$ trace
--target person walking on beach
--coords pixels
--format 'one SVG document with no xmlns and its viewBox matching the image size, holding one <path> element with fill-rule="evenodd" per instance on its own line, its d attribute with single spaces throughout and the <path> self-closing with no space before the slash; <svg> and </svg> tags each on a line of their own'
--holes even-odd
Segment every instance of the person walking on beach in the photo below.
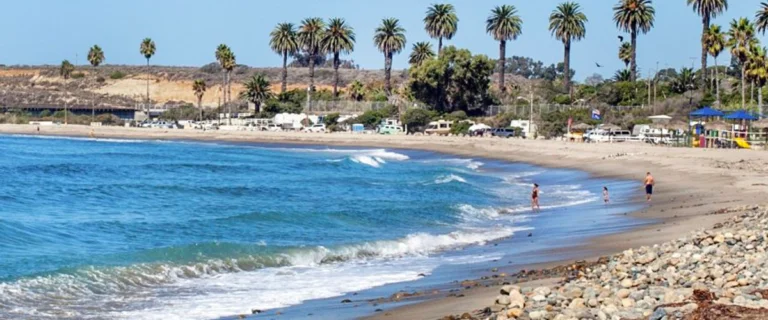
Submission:
<svg viewBox="0 0 768 320">
<path fill-rule="evenodd" d="M 603 193 L 604 203 L 609 203 L 609 192 L 607 186 L 604 186 L 603 189 Z"/>
<path fill-rule="evenodd" d="M 651 174 L 650 172 L 647 172 L 644 182 L 646 194 L 646 201 L 650 203 L 653 192 L 653 188 L 655 184 L 655 182 L 654 178 Z"/>
<path fill-rule="evenodd" d="M 535 183 L 532 192 L 532 211 L 537 212 L 535 211 L 540 211 L 539 198 L 539 185 Z"/>
</svg>

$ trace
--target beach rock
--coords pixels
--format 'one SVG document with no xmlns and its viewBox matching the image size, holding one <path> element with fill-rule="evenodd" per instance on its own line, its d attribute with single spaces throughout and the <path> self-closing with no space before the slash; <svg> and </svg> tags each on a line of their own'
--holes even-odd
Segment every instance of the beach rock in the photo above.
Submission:
<svg viewBox="0 0 768 320">
<path fill-rule="evenodd" d="M 547 312 L 545 311 L 533 311 L 528 314 L 529 319 L 534 320 L 540 320 L 545 319 Z"/>
<path fill-rule="evenodd" d="M 541 286 L 542 287 L 538 287 L 533 290 L 534 293 L 545 296 L 545 297 L 550 295 L 551 294 L 551 290 L 549 287 Z"/>
<path fill-rule="evenodd" d="M 520 290 L 521 289 L 517 286 L 511 285 L 506 285 L 501 287 L 500 293 L 503 295 L 508 295 L 512 292 L 515 291 L 519 292 Z"/>
<path fill-rule="evenodd" d="M 649 252 L 643 255 L 638 258 L 637 262 L 643 265 L 649 264 L 650 263 L 656 260 L 657 257 L 655 252 Z"/>
<path fill-rule="evenodd" d="M 631 293 L 631 291 L 627 289 L 619 289 L 621 290 L 617 291 L 616 296 L 621 299 L 628 298 Z"/>
<path fill-rule="evenodd" d="M 523 314 L 523 310 L 519 308 L 512 308 L 507 311 L 507 317 L 510 318 L 515 319 L 519 317 Z"/>
<path fill-rule="evenodd" d="M 630 298 L 625 298 L 621 300 L 621 302 L 622 306 L 626 308 L 634 307 L 635 305 L 635 300 L 634 300 Z"/>
<path fill-rule="evenodd" d="M 572 300 L 568 307 L 570 309 L 580 309 L 585 308 L 585 303 L 584 299 L 580 298 L 577 298 Z"/>
<path fill-rule="evenodd" d="M 498 297 L 497 295 L 496 302 L 497 304 L 507 306 L 511 304 L 511 301 L 510 296 L 504 295 L 499 295 Z"/>
<path fill-rule="evenodd" d="M 633 287 L 634 282 L 630 279 L 625 279 L 621 281 L 620 285 L 624 288 L 629 288 Z"/>
<path fill-rule="evenodd" d="M 507 296 L 510 302 L 506 305 L 510 308 L 517 308 L 524 309 L 525 307 L 525 298 L 521 293 L 516 291 L 513 291 Z"/>
</svg>

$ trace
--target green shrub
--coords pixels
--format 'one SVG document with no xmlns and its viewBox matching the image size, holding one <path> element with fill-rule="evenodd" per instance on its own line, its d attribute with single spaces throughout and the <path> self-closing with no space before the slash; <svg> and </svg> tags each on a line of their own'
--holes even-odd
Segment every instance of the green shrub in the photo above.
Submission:
<svg viewBox="0 0 768 320">
<path fill-rule="evenodd" d="M 451 128 L 450 133 L 454 134 L 455 135 L 463 134 L 467 134 L 471 125 L 469 122 L 463 121 L 456 121 L 458 122 L 454 122 L 453 126 Z"/>
<path fill-rule="evenodd" d="M 119 71 L 115 71 L 110 74 L 110 79 L 116 80 L 121 79 L 123 79 L 126 75 L 122 72 L 118 70 Z"/>
<path fill-rule="evenodd" d="M 75 72 L 71 74 L 71 78 L 74 79 L 81 79 L 85 77 L 85 74 L 81 72 Z"/>
<path fill-rule="evenodd" d="M 453 120 L 455 121 L 466 120 L 468 117 L 465 111 L 460 110 L 449 113 L 446 117 L 447 120 Z"/>
<path fill-rule="evenodd" d="M 104 78 L 100 76 L 99 75 L 96 79 L 96 80 L 98 83 L 102 83 L 105 82 L 105 78 Z"/>
<path fill-rule="evenodd" d="M 403 125 L 407 126 L 408 131 L 411 132 L 421 131 L 421 129 L 429 123 L 435 114 L 434 112 L 423 109 L 417 108 L 407 110 L 401 117 Z"/>
<path fill-rule="evenodd" d="M 39 116 L 42 118 L 50 117 L 52 114 L 50 110 L 43 110 L 40 114 Z"/>
<path fill-rule="evenodd" d="M 336 126 L 340 117 L 340 114 L 338 113 L 334 113 L 327 115 L 324 119 L 324 123 L 327 127 Z"/>
</svg>

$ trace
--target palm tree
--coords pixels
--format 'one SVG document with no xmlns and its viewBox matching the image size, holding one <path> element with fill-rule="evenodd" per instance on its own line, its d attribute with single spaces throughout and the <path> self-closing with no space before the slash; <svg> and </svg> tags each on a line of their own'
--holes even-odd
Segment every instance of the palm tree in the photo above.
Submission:
<svg viewBox="0 0 768 320">
<path fill-rule="evenodd" d="M 767 28 L 768 30 L 768 2 L 763 2 L 762 4 L 761 2 L 761 7 L 756 13 L 756 20 L 757 30 L 762 33 L 764 34 L 766 30 Z"/>
<path fill-rule="evenodd" d="M 499 53 L 499 88 L 502 92 L 506 92 L 505 81 L 505 60 L 506 42 L 510 40 L 514 40 L 522 34 L 522 19 L 517 15 L 517 11 L 515 7 L 511 5 L 502 5 L 494 8 L 486 21 L 486 32 L 492 35 L 495 40 L 499 42 L 500 46 Z"/>
<path fill-rule="evenodd" d="M 310 89 L 313 93 L 315 91 L 314 80 L 315 58 L 320 54 L 324 54 L 321 42 L 324 37 L 324 32 L 325 24 L 321 18 L 308 18 L 303 20 L 298 32 L 298 42 L 300 46 L 309 56 L 309 61 Z"/>
<path fill-rule="evenodd" d="M 578 41 L 584 38 L 586 34 L 586 29 L 585 24 L 588 20 L 586 16 L 580 9 L 580 4 L 573 2 L 566 2 L 559 5 L 551 14 L 549 18 L 549 29 L 554 36 L 564 44 L 564 82 L 565 88 L 570 94 L 570 60 L 571 42 L 574 40 Z"/>
<path fill-rule="evenodd" d="M 71 75 L 74 70 L 74 65 L 72 64 L 67 60 L 63 60 L 60 67 L 60 76 L 64 78 L 65 79 L 69 79 Z"/>
<path fill-rule="evenodd" d="M 617 71 L 616 72 L 613 78 L 614 81 L 619 82 L 626 82 L 631 80 L 631 74 L 630 70 L 625 68 Z"/>
<path fill-rule="evenodd" d="M 150 59 L 155 53 L 156 49 L 155 44 L 153 40 L 149 38 L 142 39 L 140 46 L 140 53 L 146 58 L 147 62 L 147 73 L 146 86 L 147 92 L 146 99 L 147 109 L 149 112 L 150 98 L 149 94 L 150 68 Z"/>
<path fill-rule="evenodd" d="M 702 38 L 701 42 L 702 48 L 701 52 L 702 88 L 704 88 L 707 80 L 706 78 L 707 62 L 708 49 L 707 44 L 707 36 L 710 26 L 710 21 L 718 15 L 724 12 L 728 7 L 728 0 L 687 0 L 687 4 L 692 6 L 694 11 L 702 18 Z"/>
<path fill-rule="evenodd" d="M 362 101 L 365 96 L 365 88 L 363 84 L 363 83 L 358 80 L 356 80 L 352 82 L 348 88 L 347 93 L 349 97 L 350 98 L 356 101 Z"/>
<path fill-rule="evenodd" d="M 631 81 L 636 81 L 637 77 L 637 62 L 636 58 L 637 48 L 637 40 L 638 32 L 646 33 L 650 31 L 654 24 L 655 9 L 652 6 L 652 0 L 620 0 L 618 4 L 613 7 L 614 15 L 614 21 L 619 29 L 630 33 L 631 38 L 632 56 L 630 64 L 631 76 Z"/>
<path fill-rule="evenodd" d="M 682 68 L 680 72 L 671 82 L 671 90 L 677 93 L 682 94 L 691 90 L 697 89 L 696 88 L 697 79 L 696 74 L 692 68 Z"/>
<path fill-rule="evenodd" d="M 273 97 L 273 95 L 269 81 L 261 74 L 255 74 L 249 81 L 245 83 L 245 90 L 240 93 L 240 98 L 252 102 L 255 106 L 255 112 L 259 114 L 261 105 L 269 99 Z"/>
<path fill-rule="evenodd" d="M 228 106 L 228 121 L 231 125 L 231 106 L 227 104 L 231 98 L 230 77 L 232 71 L 236 65 L 236 58 L 234 54 L 228 46 L 224 44 L 220 44 L 217 49 L 215 55 L 217 60 L 222 68 L 224 72 L 224 82 L 223 89 L 224 104 Z"/>
<path fill-rule="evenodd" d="M 384 55 L 385 59 L 385 91 L 387 95 L 391 95 L 391 77 L 392 59 L 394 54 L 399 53 L 403 50 L 406 44 L 406 38 L 405 34 L 406 30 L 401 26 L 398 19 L 394 18 L 387 18 L 382 20 L 381 25 L 375 30 L 374 41 L 375 44 Z"/>
<path fill-rule="evenodd" d="M 431 43 L 427 42 L 418 42 L 413 45 L 411 54 L 410 55 L 409 62 L 412 67 L 418 66 L 422 63 L 435 57 L 435 53 L 433 52 Z"/>
<path fill-rule="evenodd" d="M 724 50 L 725 46 L 725 38 L 720 26 L 718 25 L 711 25 L 706 34 L 704 39 L 709 54 L 714 58 L 715 68 L 715 76 L 716 100 L 718 105 L 720 105 L 720 94 L 717 58 L 722 51 Z"/>
<path fill-rule="evenodd" d="M 741 18 L 739 19 L 734 19 L 730 24 L 730 29 L 728 32 L 728 39 L 726 45 L 732 49 L 730 51 L 732 56 L 737 58 L 741 65 L 741 88 L 742 102 L 741 107 L 744 108 L 746 104 L 746 94 L 745 89 L 746 85 L 745 81 L 746 63 L 749 57 L 749 48 L 756 44 L 754 25 L 746 18 Z"/>
<path fill-rule="evenodd" d="M 352 28 L 346 24 L 344 19 L 334 18 L 330 20 L 324 36 L 321 42 L 322 51 L 325 52 L 333 53 L 334 82 L 333 93 L 333 97 L 338 97 L 339 71 L 340 61 L 340 54 L 343 53 L 347 54 L 354 50 L 355 38 L 355 34 Z"/>
<path fill-rule="evenodd" d="M 299 48 L 295 27 L 292 23 L 279 23 L 270 34 L 270 46 L 273 51 L 283 56 L 283 64 L 281 93 L 285 93 L 287 89 L 287 62 L 288 56 L 298 52 Z"/>
<path fill-rule="evenodd" d="M 202 99 L 207 89 L 207 86 L 205 81 L 201 79 L 198 79 L 193 82 L 192 87 L 193 90 L 198 102 L 198 106 L 200 114 L 200 121 L 204 120 L 203 119 L 203 116 Z"/>
<path fill-rule="evenodd" d="M 96 67 L 100 65 L 105 59 L 104 53 L 101 48 L 97 45 L 94 45 L 94 46 L 90 48 L 88 54 L 87 58 L 90 64 L 94 67 Z"/>
<path fill-rule="evenodd" d="M 438 38 L 438 55 L 442 52 L 443 42 L 443 38 L 450 40 L 457 33 L 457 25 L 459 20 L 455 12 L 454 6 L 450 4 L 434 4 L 428 8 L 424 19 L 425 29 L 431 38 Z"/>
<path fill-rule="evenodd" d="M 766 55 L 766 48 L 755 45 L 750 48 L 750 54 L 747 63 L 746 73 L 748 78 L 758 87 L 758 114 L 762 115 L 763 108 L 762 103 L 762 88 L 768 81 L 768 58 Z"/>
<path fill-rule="evenodd" d="M 630 63 L 632 59 L 632 47 L 630 43 L 628 42 L 623 42 L 620 47 L 619 50 L 618 56 L 621 61 L 625 64 L 625 68 L 628 68 Z"/>
</svg>

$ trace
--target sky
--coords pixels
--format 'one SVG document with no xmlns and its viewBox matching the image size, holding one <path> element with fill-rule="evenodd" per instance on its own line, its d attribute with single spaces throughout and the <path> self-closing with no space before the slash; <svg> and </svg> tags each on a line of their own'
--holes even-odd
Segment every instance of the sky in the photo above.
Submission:
<svg viewBox="0 0 768 320">
<path fill-rule="evenodd" d="M 214 61 L 214 50 L 221 42 L 229 45 L 236 55 L 238 63 L 256 67 L 279 67 L 282 62 L 281 57 L 268 49 L 269 33 L 278 22 L 291 22 L 298 24 L 305 17 L 343 18 L 355 29 L 357 40 L 354 52 L 344 58 L 353 60 L 364 69 L 383 69 L 384 57 L 373 44 L 373 32 L 383 18 L 398 18 L 406 30 L 407 48 L 394 58 L 394 69 L 406 68 L 411 45 L 419 41 L 432 41 L 436 50 L 436 40 L 431 40 L 424 30 L 423 17 L 427 7 L 436 1 L 430 0 L 302 0 L 280 1 L 236 0 L 66 0 L 5 1 L 0 26 L 0 64 L 13 65 L 59 64 L 65 58 L 76 64 L 84 64 L 88 48 L 97 43 L 104 50 L 107 64 L 124 64 L 133 65 L 147 63 L 139 52 L 139 44 L 143 38 L 150 37 L 156 42 L 157 52 L 150 63 L 160 65 L 200 66 Z M 475 53 L 498 59 L 498 44 L 485 31 L 485 21 L 491 9 L 496 5 L 509 4 L 516 6 L 523 21 L 523 36 L 508 43 L 507 55 L 528 56 L 548 64 L 560 62 L 563 58 L 562 43 L 553 38 L 548 30 L 548 15 L 562 0 L 515 0 L 499 1 L 477 0 L 443 0 L 456 6 L 459 22 L 456 36 L 444 44 L 468 49 Z M 656 10 L 655 27 L 647 34 L 638 36 L 638 67 L 644 76 L 657 67 L 690 67 L 692 62 L 699 68 L 701 20 L 683 0 L 654 0 L 653 4 Z M 576 72 L 575 79 L 581 80 L 597 72 L 607 78 L 624 65 L 617 57 L 620 33 L 612 19 L 612 6 L 619 0 L 576 0 L 588 18 L 586 39 L 572 45 L 572 67 Z M 729 11 L 712 21 L 726 28 L 731 20 L 740 16 L 753 19 L 761 0 L 729 0 Z M 725 51 L 717 61 L 722 65 L 729 61 L 729 54 Z M 765 36 L 759 35 L 760 41 L 767 41 Z"/>
</svg>

